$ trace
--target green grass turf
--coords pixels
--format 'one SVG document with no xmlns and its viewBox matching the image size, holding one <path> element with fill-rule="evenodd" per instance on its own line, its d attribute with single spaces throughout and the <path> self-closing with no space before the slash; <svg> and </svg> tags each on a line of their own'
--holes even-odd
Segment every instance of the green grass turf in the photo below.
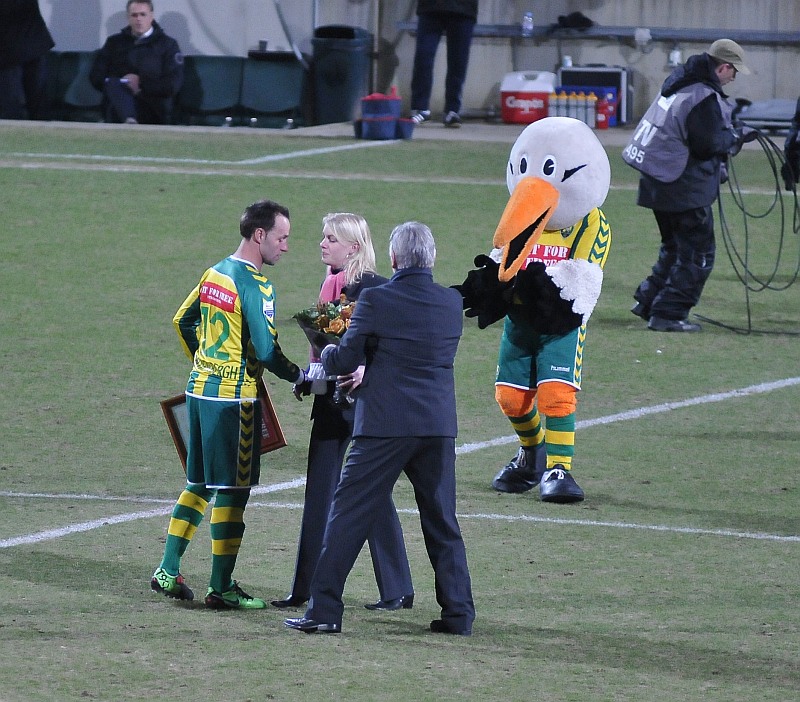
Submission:
<svg viewBox="0 0 800 702">
<path fill-rule="evenodd" d="M 396 487 L 417 593 L 414 610 L 376 615 L 360 606 L 378 597 L 366 553 L 347 582 L 342 636 L 305 636 L 283 629 L 280 611 L 218 613 L 153 595 L 147 581 L 161 555 L 169 511 L 183 481 L 158 401 L 181 392 L 189 369 L 169 320 L 202 271 L 236 248 L 241 209 L 258 198 L 270 197 L 290 206 L 293 228 L 288 255 L 269 273 L 278 290 L 278 326 L 283 349 L 299 362 L 307 355 L 305 339 L 290 317 L 315 298 L 322 273 L 318 249 L 321 216 L 335 210 L 361 211 L 372 225 L 381 272 L 388 275 L 387 236 L 397 222 L 416 218 L 432 226 L 440 250 L 435 275 L 445 285 L 461 282 L 477 253 L 485 252 L 506 199 L 503 170 L 510 145 L 414 141 L 268 161 L 261 157 L 353 144 L 351 140 L 316 139 L 236 130 L 183 133 L 175 131 L 0 126 L 0 177 L 4 399 L 0 409 L 0 541 L 86 523 L 96 528 L 0 548 L 2 700 L 149 700 L 153 699 L 274 700 L 793 700 L 800 685 L 798 405 L 798 385 L 579 428 L 574 474 L 588 496 L 579 506 L 544 505 L 533 495 L 498 495 L 488 487 L 492 476 L 513 454 L 513 443 L 463 452 L 458 456 L 459 510 L 470 562 L 478 617 L 471 639 L 433 636 L 426 625 L 439 614 L 410 488 L 404 479 Z M 798 377 L 799 287 L 746 293 L 719 235 L 719 259 L 696 312 L 735 328 L 751 328 L 769 332 L 745 334 L 709 324 L 697 335 L 654 334 L 629 313 L 632 292 L 655 258 L 658 242 L 652 213 L 634 206 L 636 177 L 611 148 L 613 186 L 604 208 L 614 233 L 603 293 L 589 326 L 578 421 L 585 423 L 620 413 Z M 746 253 L 753 287 L 787 287 L 798 257 L 798 237 L 771 206 L 772 175 L 761 152 L 747 150 L 734 159 L 746 208 L 765 216 L 744 220 L 729 193 L 722 195 L 732 246 Z M 288 593 L 301 512 L 302 488 L 253 496 L 236 576 L 250 593 L 270 600 Z M 461 446 L 511 435 L 510 427 L 494 403 L 492 386 L 500 328 L 481 329 L 467 319 L 456 367 Z M 295 402 L 287 383 L 269 377 L 268 385 L 289 446 L 262 458 L 265 485 L 303 476 L 310 404 Z M 210 569 L 208 528 L 203 524 L 184 561 L 184 574 L 201 597 Z M 154 515 L 111 524 L 115 516 L 151 511 Z"/>
</svg>

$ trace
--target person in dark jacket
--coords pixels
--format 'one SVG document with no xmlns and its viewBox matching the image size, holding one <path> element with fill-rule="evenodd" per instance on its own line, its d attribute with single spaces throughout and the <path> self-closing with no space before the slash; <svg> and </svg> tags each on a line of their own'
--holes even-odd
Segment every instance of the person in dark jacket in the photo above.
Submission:
<svg viewBox="0 0 800 702">
<path fill-rule="evenodd" d="M 56 45 L 42 17 L 37 0 L 4 0 L 0 5 L 0 119 L 30 119 L 39 120 L 47 118 L 46 82 L 47 53 Z"/>
<path fill-rule="evenodd" d="M 170 122 L 173 101 L 183 82 L 183 56 L 176 41 L 165 33 L 154 19 L 153 3 L 149 0 L 127 0 L 127 10 L 129 26 L 109 37 L 97 54 L 90 73 L 90 81 L 94 87 L 104 93 L 106 100 L 106 119 L 111 122 L 165 124 Z"/>
<path fill-rule="evenodd" d="M 697 332 L 701 325 L 687 321 L 690 309 L 696 305 L 713 267 L 715 255 L 713 204 L 718 197 L 722 166 L 731 152 L 756 136 L 756 131 L 736 129 L 731 124 L 732 106 L 721 88 L 734 80 L 738 73 L 749 74 L 741 47 L 730 39 L 721 39 L 714 42 L 707 52 L 689 57 L 686 63 L 675 68 L 665 81 L 659 95 L 648 109 L 623 152 L 623 160 L 641 172 L 637 204 L 653 211 L 661 237 L 659 256 L 651 272 L 634 293 L 636 304 L 630 311 L 648 322 L 648 328 L 655 331 Z"/>
<path fill-rule="evenodd" d="M 445 80 L 445 96 L 443 122 L 446 127 L 460 127 L 462 122 L 460 116 L 463 86 L 466 76 L 474 27 L 477 20 L 478 0 L 419 0 L 417 8 L 418 19 L 411 88 L 411 118 L 418 125 L 431 119 L 430 103 L 435 57 L 442 35 L 446 35 L 447 57 L 447 68 Z"/>
<path fill-rule="evenodd" d="M 296 385 L 295 394 L 311 391 L 315 394 L 311 416 L 313 422 L 308 450 L 307 476 L 301 529 L 291 592 L 287 598 L 271 601 L 272 605 L 281 609 L 302 606 L 309 600 L 312 577 L 321 551 L 326 522 L 347 450 L 352 438 L 354 415 L 353 399 L 348 395 L 361 385 L 365 368 L 361 364 L 354 372 L 332 380 L 321 367 L 318 349 L 312 347 L 308 376 L 312 379 L 307 389 Z M 318 303 L 339 302 L 343 293 L 348 301 L 357 301 L 362 290 L 386 283 L 386 279 L 376 273 L 375 257 L 370 229 L 365 219 L 358 214 L 340 212 L 327 214 L 323 219 L 323 236 L 320 244 L 322 261 L 329 268 L 320 290 Z M 379 513 L 368 538 L 380 598 L 377 603 L 365 605 L 367 609 L 391 611 L 413 607 L 414 593 L 401 525 L 393 503 L 392 509 Z M 337 401 L 337 383 L 343 397 Z"/>
<path fill-rule="evenodd" d="M 798 98 L 796 109 L 792 120 L 790 129 L 784 144 L 784 154 L 785 162 L 782 166 L 781 172 L 785 183 L 786 190 L 792 191 L 800 178 L 800 138 L 797 136 L 800 131 L 800 98 Z"/>
<path fill-rule="evenodd" d="M 304 617 L 283 620 L 287 627 L 309 633 L 340 633 L 344 608 L 342 598 L 345 582 L 363 546 L 380 515 L 392 511 L 392 487 L 404 471 L 414 488 L 424 541 L 435 576 L 434 587 L 442 617 L 430 622 L 431 632 L 470 636 L 475 612 L 466 552 L 456 513 L 455 439 L 457 431 L 454 361 L 463 328 L 461 295 L 454 289 L 442 287 L 432 279 L 437 249 L 430 228 L 416 221 L 397 225 L 390 236 L 389 253 L 395 273 L 387 283 L 361 291 L 350 325 L 338 346 L 328 345 L 321 352 L 321 362 L 327 373 L 339 375 L 353 373 L 366 358 L 366 367 L 361 385 L 356 391 L 353 442 L 328 515 L 322 550 L 311 584 L 311 599 Z"/>
</svg>

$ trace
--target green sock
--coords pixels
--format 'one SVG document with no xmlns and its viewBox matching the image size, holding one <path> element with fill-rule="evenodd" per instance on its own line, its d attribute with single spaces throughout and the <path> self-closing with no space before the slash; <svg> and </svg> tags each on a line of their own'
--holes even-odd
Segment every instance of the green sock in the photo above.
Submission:
<svg viewBox="0 0 800 702">
<path fill-rule="evenodd" d="M 250 492 L 249 490 L 220 490 L 217 495 L 211 516 L 212 564 L 210 586 L 213 590 L 222 593 L 231 589 L 233 585 L 232 577 L 245 528 L 243 516 Z"/>
<path fill-rule="evenodd" d="M 206 507 L 214 492 L 202 486 L 192 485 L 187 485 L 175 504 L 169 524 L 164 553 L 160 567 L 172 575 L 177 575 L 180 571 L 180 565 L 182 557 L 203 518 Z"/>
</svg>

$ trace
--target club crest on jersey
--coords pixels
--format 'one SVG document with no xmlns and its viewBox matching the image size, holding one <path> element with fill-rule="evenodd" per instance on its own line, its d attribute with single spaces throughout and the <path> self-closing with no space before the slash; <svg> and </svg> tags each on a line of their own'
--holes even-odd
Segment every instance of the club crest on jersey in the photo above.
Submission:
<svg viewBox="0 0 800 702">
<path fill-rule="evenodd" d="M 200 292 L 200 298 L 201 302 L 221 309 L 227 312 L 232 312 L 234 310 L 237 297 L 237 293 L 212 282 L 205 282 L 201 285 Z"/>
</svg>

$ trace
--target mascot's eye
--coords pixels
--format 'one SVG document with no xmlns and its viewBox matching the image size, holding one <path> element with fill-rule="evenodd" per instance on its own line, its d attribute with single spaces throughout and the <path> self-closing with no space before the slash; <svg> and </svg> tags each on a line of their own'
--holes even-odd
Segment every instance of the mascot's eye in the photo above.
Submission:
<svg viewBox="0 0 800 702">
<path fill-rule="evenodd" d="M 527 158 L 523 157 L 520 162 L 520 175 L 522 175 L 526 173 L 528 169 L 528 165 Z"/>
<path fill-rule="evenodd" d="M 509 170 L 511 175 L 513 176 L 514 174 L 514 170 L 513 163 L 509 162 Z"/>
<path fill-rule="evenodd" d="M 556 169 L 556 162 L 554 158 L 549 156 L 544 159 L 542 166 L 542 173 L 546 176 L 550 177 L 555 173 Z"/>
</svg>

